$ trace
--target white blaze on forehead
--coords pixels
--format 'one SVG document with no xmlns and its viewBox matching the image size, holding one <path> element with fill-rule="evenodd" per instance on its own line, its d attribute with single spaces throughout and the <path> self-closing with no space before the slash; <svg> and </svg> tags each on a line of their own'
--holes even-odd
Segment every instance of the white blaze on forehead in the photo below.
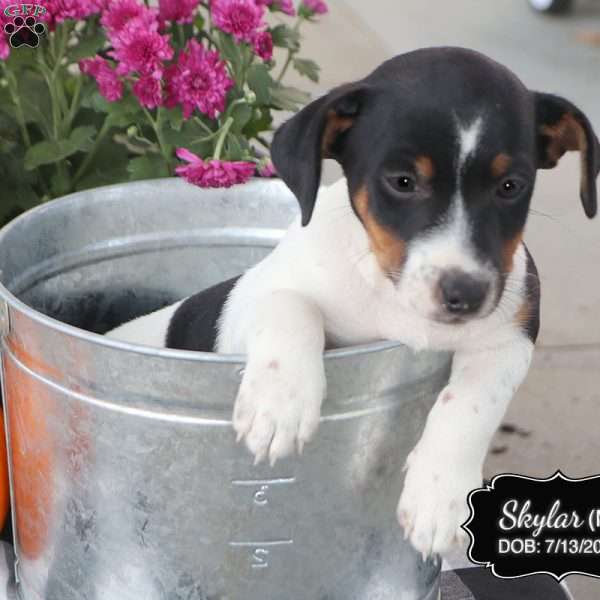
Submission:
<svg viewBox="0 0 600 600">
<path fill-rule="evenodd" d="M 481 136 L 482 131 L 483 119 L 479 117 L 466 127 L 458 123 L 459 135 L 459 149 L 458 172 L 460 175 L 462 168 L 469 157 L 475 150 Z"/>
<path fill-rule="evenodd" d="M 458 134 L 458 151 L 456 193 L 452 200 L 448 213 L 443 234 L 451 243 L 450 245 L 457 245 L 465 261 L 468 255 L 472 258 L 474 253 L 469 240 L 470 229 L 461 188 L 461 175 L 466 161 L 475 151 L 480 140 L 483 128 L 483 120 L 480 115 L 467 125 L 461 123 L 456 119 Z"/>
</svg>

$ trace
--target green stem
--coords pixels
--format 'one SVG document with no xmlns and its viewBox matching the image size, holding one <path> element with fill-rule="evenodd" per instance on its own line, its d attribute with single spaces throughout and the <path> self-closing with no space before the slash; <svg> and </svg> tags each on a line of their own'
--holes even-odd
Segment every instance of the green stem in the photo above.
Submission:
<svg viewBox="0 0 600 600">
<path fill-rule="evenodd" d="M 224 143 L 231 127 L 233 125 L 234 121 L 233 117 L 229 117 L 221 129 L 221 132 L 219 138 L 215 147 L 214 156 L 214 160 L 219 160 L 223 149 Z"/>
<path fill-rule="evenodd" d="M 37 54 L 38 58 L 38 64 L 47 86 L 50 95 L 52 115 L 52 137 L 55 141 L 59 139 L 58 133 L 60 118 L 59 107 L 59 103 L 56 95 L 56 91 L 54 83 L 52 80 L 52 74 L 46 63 L 42 51 Z"/>
<path fill-rule="evenodd" d="M 254 137 L 262 146 L 268 150 L 270 150 L 270 145 L 267 140 L 266 140 L 262 137 L 258 135 Z"/>
<path fill-rule="evenodd" d="M 198 117 L 194 117 L 195 122 L 201 126 L 207 133 L 212 134 L 219 132 L 214 132 Z"/>
<path fill-rule="evenodd" d="M 149 111 L 144 107 L 142 107 L 144 112 L 152 127 L 155 133 L 160 150 L 162 155 L 165 160 L 169 173 L 171 172 L 171 154 L 169 146 L 164 139 L 162 132 L 162 118 L 164 113 L 162 107 L 158 107 L 156 120 L 153 119 Z"/>
<path fill-rule="evenodd" d="M 184 25 L 178 24 L 177 29 L 179 40 L 182 49 L 183 48 L 185 47 L 185 34 L 183 26 Z"/>
<path fill-rule="evenodd" d="M 52 71 L 52 82 L 55 87 L 55 96 L 59 103 L 62 115 L 60 117 L 66 117 L 69 112 L 69 108 L 64 89 L 64 78 L 60 73 L 63 59 L 67 50 L 70 33 L 69 24 L 66 22 L 59 25 L 56 32 L 59 36 L 58 41 L 58 50 L 56 58 Z M 66 122 L 60 122 L 60 130 L 65 136 L 69 133 L 68 128 L 65 128 Z M 61 130 L 66 129 L 66 131 Z"/>
<path fill-rule="evenodd" d="M 294 57 L 298 52 L 299 50 L 289 49 L 287 57 L 283 67 L 276 81 L 279 85 L 280 84 L 288 70 L 291 63 Z M 301 25 L 303 21 L 303 18 L 299 16 L 293 29 L 294 32 L 298 33 Z"/>
<path fill-rule="evenodd" d="M 82 85 L 83 80 L 82 76 L 77 76 L 75 84 L 75 89 L 71 100 L 71 104 L 68 113 L 66 124 L 66 129 L 70 131 L 74 119 L 76 114 L 79 107 L 79 101 Z"/>
<path fill-rule="evenodd" d="M 109 116 L 107 116 L 94 142 L 94 144 L 80 165 L 73 178 L 73 184 L 77 183 L 86 172 L 96 155 L 103 140 L 110 129 L 111 128 Z"/>
<path fill-rule="evenodd" d="M 10 95 L 14 105 L 17 120 L 21 133 L 25 147 L 28 148 L 31 146 L 31 140 L 28 132 L 22 107 L 18 90 L 18 87 L 16 79 L 13 73 L 9 71 L 4 62 L 0 60 L 4 74 L 6 78 Z"/>
</svg>

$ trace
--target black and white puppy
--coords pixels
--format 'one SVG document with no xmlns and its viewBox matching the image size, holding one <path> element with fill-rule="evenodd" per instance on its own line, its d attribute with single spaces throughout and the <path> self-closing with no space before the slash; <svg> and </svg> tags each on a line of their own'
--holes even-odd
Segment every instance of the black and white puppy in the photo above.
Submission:
<svg viewBox="0 0 600 600">
<path fill-rule="evenodd" d="M 581 199 L 586 216 L 594 217 L 597 207 L 595 179 L 600 169 L 600 147 L 587 117 L 571 103 L 557 96 L 531 92 L 507 69 L 479 53 L 459 48 L 430 48 L 392 58 L 363 80 L 337 88 L 304 108 L 277 131 L 271 151 L 277 171 L 300 202 L 301 218 L 293 223 L 273 253 L 243 275 L 116 329 L 108 335 L 132 342 L 185 349 L 247 354 L 247 365 L 235 404 L 233 426 L 257 460 L 275 460 L 302 448 L 316 431 L 326 388 L 322 353 L 326 344 L 341 346 L 384 339 L 400 341 L 414 348 L 454 350 L 451 378 L 428 416 L 424 433 L 408 459 L 406 478 L 397 517 L 416 548 L 424 554 L 447 551 L 457 539 L 467 515 L 467 492 L 481 485 L 484 456 L 509 402 L 528 371 L 539 324 L 539 288 L 536 268 L 522 240 L 537 169 L 554 167 L 566 150 L 581 152 Z M 320 190 L 322 158 L 335 158 L 343 168 L 345 179 Z"/>
</svg>

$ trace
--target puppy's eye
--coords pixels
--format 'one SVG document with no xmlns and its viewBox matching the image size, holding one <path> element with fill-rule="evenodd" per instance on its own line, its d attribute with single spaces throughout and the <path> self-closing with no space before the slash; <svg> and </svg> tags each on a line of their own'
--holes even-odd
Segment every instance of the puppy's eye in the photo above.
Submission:
<svg viewBox="0 0 600 600">
<path fill-rule="evenodd" d="M 409 175 L 402 174 L 394 176 L 388 178 L 388 182 L 394 191 L 398 192 L 402 194 L 410 194 L 416 191 L 416 182 L 414 178 Z"/>
<path fill-rule="evenodd" d="M 502 181 L 499 186 L 497 190 L 497 195 L 501 198 L 507 200 L 511 200 L 517 198 L 524 190 L 526 186 L 524 182 L 519 179 L 513 178 L 507 178 Z"/>
</svg>

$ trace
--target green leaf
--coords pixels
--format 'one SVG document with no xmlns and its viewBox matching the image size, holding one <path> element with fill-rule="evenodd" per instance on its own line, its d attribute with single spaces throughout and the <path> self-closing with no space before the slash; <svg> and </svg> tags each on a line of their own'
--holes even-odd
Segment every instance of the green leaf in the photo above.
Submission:
<svg viewBox="0 0 600 600">
<path fill-rule="evenodd" d="M 227 141 L 225 145 L 225 157 L 227 160 L 236 161 L 248 158 L 249 148 L 247 140 L 244 137 L 231 134 L 227 136 Z"/>
<path fill-rule="evenodd" d="M 86 100 L 85 105 L 91 108 L 97 112 L 104 113 L 108 115 L 110 125 L 116 127 L 125 128 L 129 125 L 137 121 L 141 116 L 142 110 L 136 99 L 131 95 L 125 95 L 122 99 L 117 102 L 108 102 L 97 90 Z"/>
<path fill-rule="evenodd" d="M 27 71 L 18 76 L 17 80 L 18 86 L 18 91 L 24 116 L 26 122 L 34 122 L 42 127 L 45 132 L 49 132 L 51 115 L 51 101 L 47 86 L 41 75 Z M 21 51 L 22 47 L 17 50 Z"/>
<path fill-rule="evenodd" d="M 167 144 L 176 147 L 184 147 L 188 148 L 194 152 L 203 154 L 212 148 L 212 142 L 198 142 L 199 139 L 205 138 L 209 135 L 204 128 L 193 119 L 183 120 L 180 131 L 165 127 L 163 130 L 163 136 Z"/>
<path fill-rule="evenodd" d="M 165 111 L 164 113 L 165 117 L 165 121 L 169 124 L 172 129 L 176 131 L 180 131 L 184 122 L 182 109 L 178 106 Z"/>
<path fill-rule="evenodd" d="M 310 95 L 294 87 L 280 86 L 271 91 L 273 106 L 281 110 L 285 110 L 296 111 L 310 100 Z"/>
<path fill-rule="evenodd" d="M 0 112 L 0 154 L 12 152 L 20 143 L 20 132 L 14 119 L 10 116 L 4 113 Z"/>
<path fill-rule="evenodd" d="M 242 56 L 240 49 L 236 44 L 232 36 L 219 31 L 219 47 L 221 55 L 233 65 L 235 72 L 240 68 Z"/>
<path fill-rule="evenodd" d="M 75 149 L 73 151 L 88 151 L 92 146 L 92 139 L 96 131 L 96 127 L 89 125 L 85 126 L 81 126 L 74 129 L 69 137 L 69 141 Z"/>
<path fill-rule="evenodd" d="M 262 132 L 270 130 L 273 120 L 271 113 L 267 108 L 258 108 L 253 111 L 253 117 L 244 128 L 243 133 L 248 139 L 255 137 Z"/>
<path fill-rule="evenodd" d="M 51 192 L 53 197 L 59 197 L 66 194 L 70 191 L 71 187 L 71 181 L 67 169 L 60 169 L 53 173 L 50 179 L 50 184 Z"/>
<path fill-rule="evenodd" d="M 285 25 L 281 24 L 271 29 L 271 33 L 274 46 L 279 47 L 286 48 L 293 51 L 298 51 L 300 48 L 300 37 L 299 32 Z"/>
<path fill-rule="evenodd" d="M 240 133 L 246 125 L 250 120 L 253 114 L 253 110 L 251 106 L 245 103 L 241 103 L 234 106 L 231 112 L 234 122 L 232 126 L 231 131 L 235 133 Z"/>
<path fill-rule="evenodd" d="M 33 185 L 36 179 L 36 174 L 24 171 L 22 149 L 18 148 L 0 157 L 0 181 L 4 182 L 0 187 L 0 226 L 6 223 L 28 209 L 40 203 L 41 199 Z"/>
<path fill-rule="evenodd" d="M 316 21 L 314 20 L 315 15 L 314 11 L 310 8 L 303 2 L 302 2 L 298 8 L 298 17 L 312 22 Z"/>
<path fill-rule="evenodd" d="M 199 32 L 203 31 L 205 26 L 205 19 L 202 14 L 198 13 L 194 18 L 193 23 L 193 25 L 196 31 Z"/>
<path fill-rule="evenodd" d="M 308 59 L 295 58 L 293 61 L 293 65 L 297 72 L 315 82 L 319 82 L 319 77 L 320 67 L 315 61 Z"/>
<path fill-rule="evenodd" d="M 31 48 L 27 45 L 23 45 L 18 48 L 12 48 L 10 54 L 6 61 L 6 65 L 9 70 L 15 73 L 24 67 L 36 64 L 38 48 Z"/>
<path fill-rule="evenodd" d="M 127 170 L 130 175 L 129 179 L 131 180 L 152 179 L 169 176 L 169 170 L 162 156 L 149 154 L 137 158 L 131 159 L 127 167 Z"/>
<path fill-rule="evenodd" d="M 79 151 L 89 150 L 92 145 L 92 137 L 96 132 L 96 128 L 92 126 L 82 126 L 74 129 L 68 139 L 53 141 L 43 141 L 34 145 L 26 152 L 24 162 L 26 170 L 32 170 L 41 165 L 53 163 L 57 162 Z"/>
<path fill-rule="evenodd" d="M 129 175 L 127 168 L 129 158 L 127 147 L 117 143 L 109 137 L 106 137 L 100 145 L 93 161 L 86 173 L 77 183 L 76 190 L 82 190 L 116 183 L 120 183 L 128 181 Z"/>
<path fill-rule="evenodd" d="M 252 91 L 256 94 L 257 102 L 259 104 L 268 105 L 271 101 L 272 88 L 273 88 L 275 84 L 267 68 L 264 64 L 255 64 L 248 69 L 247 78 L 248 85 Z"/>
<path fill-rule="evenodd" d="M 101 30 L 100 30 L 79 39 L 78 44 L 69 48 L 67 54 L 67 56 L 70 62 L 76 62 L 82 59 L 95 56 L 99 50 L 103 48 L 106 42 L 106 38 Z"/>
</svg>

